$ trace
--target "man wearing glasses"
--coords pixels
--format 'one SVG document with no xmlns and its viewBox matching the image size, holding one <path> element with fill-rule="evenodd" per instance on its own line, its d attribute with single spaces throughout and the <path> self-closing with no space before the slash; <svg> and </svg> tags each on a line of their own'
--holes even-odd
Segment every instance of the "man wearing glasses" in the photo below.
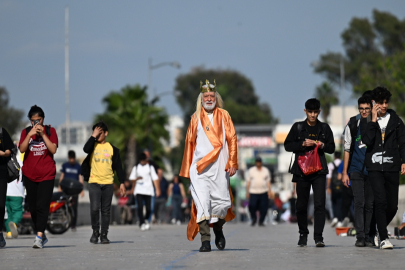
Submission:
<svg viewBox="0 0 405 270">
<path fill-rule="evenodd" d="M 368 118 L 368 122 L 371 120 L 370 115 L 372 103 L 370 95 L 365 94 L 358 99 L 358 107 L 360 114 L 351 118 L 345 128 L 344 137 L 344 153 L 342 179 L 343 183 L 347 188 L 352 187 L 354 202 L 354 214 L 356 233 L 356 237 L 357 239 L 355 245 L 357 247 L 373 246 L 372 235 L 370 235 L 370 226 L 373 214 L 373 192 L 368 177 L 368 173 L 364 164 L 367 147 L 361 140 L 360 120 Z"/>
</svg>

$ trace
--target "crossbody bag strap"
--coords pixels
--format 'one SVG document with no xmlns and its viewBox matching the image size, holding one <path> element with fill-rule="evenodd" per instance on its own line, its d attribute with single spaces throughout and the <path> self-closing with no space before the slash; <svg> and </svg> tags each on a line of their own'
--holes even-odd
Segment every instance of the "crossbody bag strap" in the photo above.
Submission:
<svg viewBox="0 0 405 270">
<path fill-rule="evenodd" d="M 303 124 L 302 122 L 298 122 L 297 125 L 298 135 L 297 139 L 300 140 L 300 132 L 302 128 L 302 124 Z M 289 173 L 291 173 L 292 159 L 293 161 L 294 151 L 291 156 L 291 158 L 289 168 Z"/>
</svg>

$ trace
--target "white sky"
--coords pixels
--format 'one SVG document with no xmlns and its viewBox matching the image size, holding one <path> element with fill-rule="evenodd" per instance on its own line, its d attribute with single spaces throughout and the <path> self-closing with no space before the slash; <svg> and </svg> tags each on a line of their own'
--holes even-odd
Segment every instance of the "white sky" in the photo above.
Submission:
<svg viewBox="0 0 405 270">
<path fill-rule="evenodd" d="M 208 68 L 231 68 L 239 71 L 251 79 L 262 102 L 269 103 L 275 116 L 280 118 L 282 123 L 289 123 L 301 117 L 305 100 L 313 96 L 315 87 L 322 81 L 321 77 L 313 73 L 310 63 L 327 51 L 342 51 L 340 35 L 354 16 L 371 18 L 373 9 L 389 11 L 403 20 L 405 12 L 404 1 L 305 1 L 299 0 L 281 1 L 104 1 L 16 1 L 0 0 L 0 84 L 9 90 L 12 106 L 28 111 L 30 106 L 37 104 L 45 110 L 47 123 L 56 126 L 65 121 L 64 66 L 64 9 L 67 4 L 70 9 L 70 84 L 71 120 L 92 121 L 94 114 L 104 111 L 101 100 L 110 90 L 117 90 L 128 84 L 146 85 L 148 81 L 147 64 L 150 56 L 155 64 L 165 61 L 177 61 L 181 63 L 181 70 L 166 66 L 153 71 L 153 89 L 158 93 L 172 91 L 176 76 L 190 71 L 193 67 L 202 65 Z M 180 110 L 173 96 L 166 94 L 160 104 L 166 108 L 169 114 L 181 114 Z M 200 84 L 196 81 L 196 92 Z M 351 95 L 347 90 L 346 97 Z"/>
</svg>

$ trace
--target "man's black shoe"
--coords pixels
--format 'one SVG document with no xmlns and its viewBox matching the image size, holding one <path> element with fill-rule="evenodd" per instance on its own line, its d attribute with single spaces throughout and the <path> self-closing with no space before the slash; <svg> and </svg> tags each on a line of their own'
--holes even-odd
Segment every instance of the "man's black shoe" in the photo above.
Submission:
<svg viewBox="0 0 405 270">
<path fill-rule="evenodd" d="M 366 237 L 365 240 L 365 246 L 368 247 L 375 247 L 374 239 L 373 238 L 375 237 Z"/>
<path fill-rule="evenodd" d="M 358 247 L 363 247 L 367 246 L 365 244 L 365 239 L 363 238 L 358 238 L 355 243 L 355 246 Z"/>
<path fill-rule="evenodd" d="M 262 221 L 261 223 L 259 222 L 258 226 L 261 227 L 265 227 L 265 225 Z"/>
<path fill-rule="evenodd" d="M 325 245 L 323 241 L 324 240 L 317 240 L 315 241 L 316 247 L 325 247 Z"/>
<path fill-rule="evenodd" d="M 255 226 L 255 225 L 257 221 L 256 219 L 252 220 L 251 225 L 251 226 Z"/>
<path fill-rule="evenodd" d="M 216 246 L 219 250 L 223 250 L 225 248 L 226 242 L 225 238 L 223 234 L 223 232 L 221 229 L 220 231 L 214 230 L 215 238 L 215 244 Z"/>
<path fill-rule="evenodd" d="M 210 241 L 203 241 L 199 251 L 202 252 L 211 252 L 211 248 Z"/>
<path fill-rule="evenodd" d="M 299 239 L 298 246 L 301 247 L 306 247 L 307 245 L 307 234 L 300 234 Z"/>
<path fill-rule="evenodd" d="M 100 235 L 99 231 L 95 230 L 93 230 L 93 233 L 90 239 L 90 242 L 94 244 L 97 244 L 98 243 L 98 239 Z"/>
<path fill-rule="evenodd" d="M 110 242 L 110 241 L 107 237 L 108 232 L 102 232 L 100 238 L 101 245 L 102 244 L 109 244 Z"/>
</svg>

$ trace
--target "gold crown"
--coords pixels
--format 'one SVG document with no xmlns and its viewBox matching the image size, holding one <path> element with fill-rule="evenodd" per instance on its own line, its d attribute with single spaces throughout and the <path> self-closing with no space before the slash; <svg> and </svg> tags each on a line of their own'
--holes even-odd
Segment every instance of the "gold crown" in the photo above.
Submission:
<svg viewBox="0 0 405 270">
<path fill-rule="evenodd" d="M 214 84 L 210 84 L 209 80 L 206 80 L 205 84 L 204 86 L 201 80 L 200 82 L 200 87 L 201 93 L 208 92 L 216 92 L 216 83 L 214 78 Z"/>
</svg>

